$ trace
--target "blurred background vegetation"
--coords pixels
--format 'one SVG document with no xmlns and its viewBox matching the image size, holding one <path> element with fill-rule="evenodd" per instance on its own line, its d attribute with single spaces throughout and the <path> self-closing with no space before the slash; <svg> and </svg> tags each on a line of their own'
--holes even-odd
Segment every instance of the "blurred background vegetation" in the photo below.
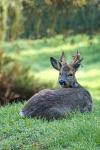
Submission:
<svg viewBox="0 0 100 150">
<path fill-rule="evenodd" d="M 84 33 L 92 34 L 100 30 L 100 5 L 99 0 L 12 0 L 0 0 L 0 38 L 3 38 L 8 41 L 15 39 L 22 38 L 26 39 L 29 38 L 33 39 L 53 36 L 57 34 L 63 34 L 66 36 L 67 33 L 74 34 L 81 33 L 86 32 Z"/>
<path fill-rule="evenodd" d="M 26 99 L 38 91 L 44 88 L 55 88 L 59 86 L 57 83 L 58 76 L 58 72 L 54 71 L 50 65 L 49 58 L 51 56 L 59 57 L 62 50 L 66 51 L 66 56 L 69 61 L 74 53 L 78 48 L 84 58 L 83 67 L 79 71 L 77 77 L 82 85 L 90 90 L 94 99 L 98 100 L 100 95 L 99 93 L 100 89 L 100 54 L 100 0 L 12 0 L 0 0 L 0 104 L 3 105 L 9 102 Z"/>
</svg>

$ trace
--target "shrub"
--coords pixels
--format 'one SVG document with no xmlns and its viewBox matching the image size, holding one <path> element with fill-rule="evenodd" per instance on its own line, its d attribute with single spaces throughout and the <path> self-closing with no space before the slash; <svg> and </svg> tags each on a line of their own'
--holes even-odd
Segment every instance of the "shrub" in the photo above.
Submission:
<svg viewBox="0 0 100 150">
<path fill-rule="evenodd" d="M 1 67 L 0 74 L 0 105 L 2 105 L 6 104 L 10 102 L 17 101 L 21 100 L 20 101 L 28 98 L 41 89 L 45 88 L 43 87 L 48 87 L 49 84 L 47 83 L 44 84 L 39 82 L 38 80 L 33 77 L 35 76 L 29 76 L 29 69 L 27 68 L 23 68 L 21 64 L 16 61 L 16 59 L 12 59 L 9 55 L 8 57 L 7 54 L 6 55 L 2 49 L 0 52 L 0 69 Z"/>
</svg>

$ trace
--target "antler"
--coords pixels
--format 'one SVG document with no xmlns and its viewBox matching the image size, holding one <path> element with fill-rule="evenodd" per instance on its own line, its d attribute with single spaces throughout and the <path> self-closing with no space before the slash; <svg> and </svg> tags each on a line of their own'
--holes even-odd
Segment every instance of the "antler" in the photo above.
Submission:
<svg viewBox="0 0 100 150">
<path fill-rule="evenodd" d="M 60 62 L 62 63 L 66 63 L 65 55 L 63 51 L 60 58 Z"/>
<path fill-rule="evenodd" d="M 78 49 L 76 55 L 73 56 L 73 60 L 71 64 L 74 65 L 80 58 L 80 53 L 78 51 Z"/>
<path fill-rule="evenodd" d="M 73 66 L 76 68 L 78 68 L 80 66 L 81 62 L 83 59 L 82 57 L 81 59 L 80 53 L 78 51 L 78 49 L 76 55 L 73 56 L 73 60 L 71 64 Z"/>
</svg>

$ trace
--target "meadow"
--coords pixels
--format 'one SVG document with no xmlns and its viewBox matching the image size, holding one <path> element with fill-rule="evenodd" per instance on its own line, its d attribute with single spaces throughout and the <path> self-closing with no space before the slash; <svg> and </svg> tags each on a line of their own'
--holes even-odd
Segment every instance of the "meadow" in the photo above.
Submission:
<svg viewBox="0 0 100 150">
<path fill-rule="evenodd" d="M 93 100 L 93 110 L 91 113 L 87 114 L 73 113 L 69 115 L 69 117 L 61 120 L 57 120 L 50 122 L 48 122 L 45 120 L 26 118 L 22 119 L 19 115 L 19 110 L 23 107 L 23 103 L 15 103 L 11 105 L 9 104 L 6 106 L 0 108 L 0 150 L 20 150 L 18 149 L 25 150 L 57 150 L 99 150 L 100 148 L 100 88 L 100 35 L 94 35 L 91 37 L 84 34 L 74 36 L 64 37 L 61 35 L 57 36 L 54 38 L 45 38 L 38 40 L 18 40 L 10 42 L 1 42 L 0 48 L 3 49 L 7 56 L 11 57 L 11 58 L 16 60 L 23 68 L 29 68 L 28 76 L 34 79 L 35 77 L 35 82 L 31 80 L 32 84 L 37 87 L 38 83 L 44 84 L 44 83 L 49 85 L 49 88 L 59 88 L 58 81 L 58 72 L 52 68 L 50 64 L 49 57 L 51 56 L 57 58 L 59 58 L 61 51 L 64 51 L 68 62 L 72 61 L 72 54 L 73 56 L 78 48 L 81 54 L 84 59 L 83 63 L 81 67 L 76 74 L 77 80 L 78 78 L 79 83 L 89 90 L 92 96 Z M 29 86 L 30 84 L 23 80 L 25 87 Z"/>
</svg>

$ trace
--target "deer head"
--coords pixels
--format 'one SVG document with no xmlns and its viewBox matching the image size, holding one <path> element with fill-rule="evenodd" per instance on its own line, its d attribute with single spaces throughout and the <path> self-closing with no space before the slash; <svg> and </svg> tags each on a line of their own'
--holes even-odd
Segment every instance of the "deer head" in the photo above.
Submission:
<svg viewBox="0 0 100 150">
<path fill-rule="evenodd" d="M 81 58 L 80 54 L 77 50 L 77 52 L 75 56 L 73 56 L 73 59 L 71 63 L 69 65 L 66 61 L 64 52 L 62 52 L 62 53 L 59 60 L 54 59 L 56 58 L 50 57 L 50 59 L 51 63 L 54 68 L 59 71 L 59 82 L 62 87 L 67 88 L 75 88 L 79 86 L 79 85 L 75 77 L 75 74 L 79 67 L 80 67 L 81 63 L 81 60 L 82 62 L 83 58 Z"/>
</svg>

